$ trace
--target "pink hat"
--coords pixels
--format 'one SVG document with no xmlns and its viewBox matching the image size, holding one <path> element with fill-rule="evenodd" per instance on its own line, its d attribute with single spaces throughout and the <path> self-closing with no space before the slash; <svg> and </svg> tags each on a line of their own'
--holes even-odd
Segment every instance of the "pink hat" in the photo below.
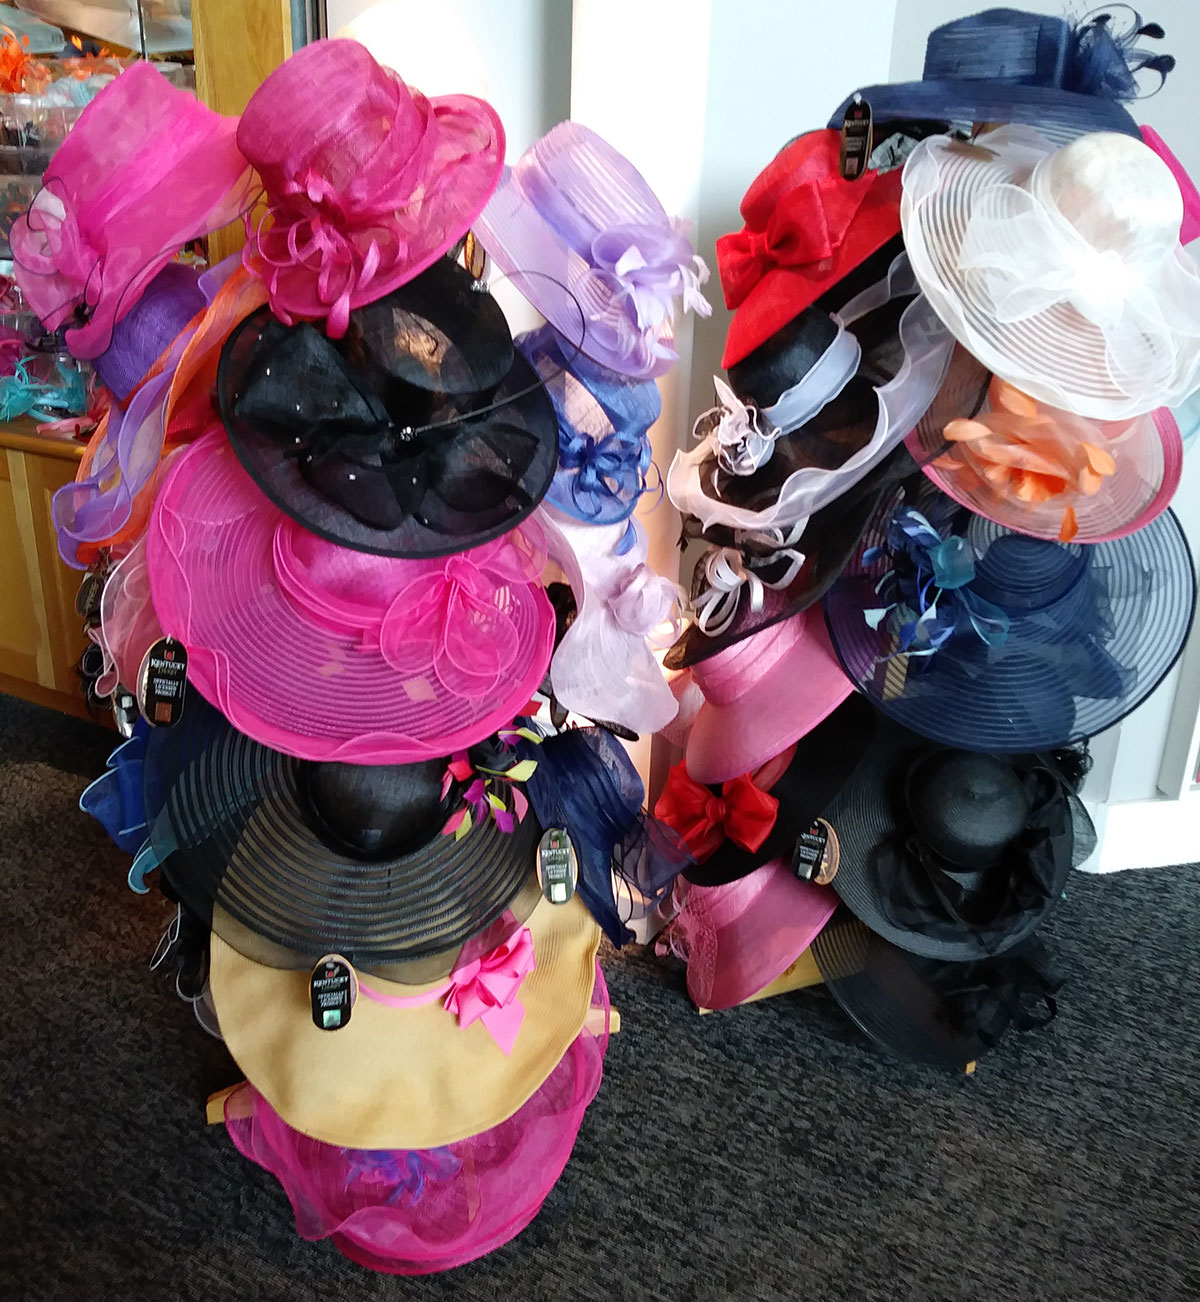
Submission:
<svg viewBox="0 0 1200 1302">
<path fill-rule="evenodd" d="M 16 279 L 28 303 L 49 330 L 68 323 L 66 343 L 75 357 L 96 357 L 108 348 L 115 324 L 135 306 L 148 285 L 186 243 L 233 221 L 251 202 L 252 174 L 235 140 L 238 119 L 214 113 L 188 93 L 172 86 L 150 63 L 135 63 L 93 99 L 52 159 L 28 213 L 16 220 L 10 236 Z"/>
<path fill-rule="evenodd" d="M 785 858 L 769 861 L 746 876 L 729 883 L 710 887 L 689 885 L 681 911 L 674 922 L 674 942 L 687 960 L 687 985 L 689 996 L 698 1007 L 718 1010 L 739 1004 L 775 980 L 808 948 L 836 910 L 839 898 L 831 888 L 799 880 Z"/>
<path fill-rule="evenodd" d="M 245 265 L 267 283 L 272 310 L 287 325 L 295 318 L 328 319 L 328 335 L 338 339 L 345 333 L 350 310 L 375 301 L 415 277 L 463 237 L 497 185 L 504 160 L 505 134 L 497 113 L 485 101 L 466 94 L 428 98 L 374 60 L 365 47 L 351 40 L 319 40 L 305 46 L 271 73 L 250 99 L 237 131 L 237 143 L 263 179 L 268 205 L 266 214 L 254 225 L 248 220 Z"/>
<path fill-rule="evenodd" d="M 820 608 L 815 606 L 794 617 L 782 620 L 692 666 L 692 673 L 705 698 L 688 738 L 686 754 L 687 771 L 698 783 L 720 783 L 754 770 L 803 737 L 848 697 L 854 688 L 842 670 L 831 645 Z M 768 590 L 763 605 L 784 602 L 783 594 Z"/>
<path fill-rule="evenodd" d="M 361 1265 L 390 1274 L 419 1275 L 452 1268 L 482 1256 L 514 1238 L 533 1220 L 567 1163 L 585 1114 L 600 1085 L 607 1034 L 580 1033 L 545 1082 L 509 1119 L 479 1134 L 442 1147 L 422 1150 L 364 1150 L 334 1146 L 308 1137 L 286 1124 L 252 1084 L 243 1086 L 226 1101 L 226 1128 L 237 1149 L 277 1178 L 291 1201 L 298 1234 L 311 1241 L 329 1236 L 341 1252 Z M 597 965 L 592 1006 L 608 1011 L 607 991 Z"/>
<path fill-rule="evenodd" d="M 243 468 L 221 430 L 210 431 L 177 456 L 155 504 L 146 543 L 154 607 L 165 632 L 188 646 L 188 679 L 245 735 L 297 758 L 365 763 L 403 763 L 440 757 L 477 743 L 521 712 L 544 678 L 553 646 L 555 616 L 539 580 L 545 557 L 541 533 L 530 523 L 468 552 L 435 559 L 403 560 L 341 548 L 305 530 L 266 499 Z"/>
<path fill-rule="evenodd" d="M 997 377 L 992 377 L 986 408 L 972 419 L 955 418 L 941 430 L 924 423 L 907 436 L 907 447 L 932 482 L 944 493 L 974 513 L 1017 532 L 1045 539 L 1091 544 L 1125 537 L 1147 526 L 1167 508 L 1179 486 L 1183 461 L 1183 443 L 1176 421 L 1167 408 L 1121 420 L 1105 421 L 1081 416 L 1038 401 Z"/>
</svg>

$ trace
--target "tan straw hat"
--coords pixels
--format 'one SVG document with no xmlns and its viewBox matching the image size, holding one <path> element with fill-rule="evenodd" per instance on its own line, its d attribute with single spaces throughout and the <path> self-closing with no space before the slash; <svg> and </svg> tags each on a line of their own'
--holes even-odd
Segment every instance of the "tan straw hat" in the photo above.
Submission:
<svg viewBox="0 0 1200 1302">
<path fill-rule="evenodd" d="M 212 995 L 224 1041 L 247 1078 L 289 1125 L 313 1138 L 340 1146 L 364 1149 L 421 1149 L 449 1144 L 488 1129 L 509 1118 L 546 1080 L 582 1027 L 590 1005 L 600 930 L 577 895 L 566 906 L 540 902 L 526 923 L 532 942 L 535 967 L 520 983 L 516 998 L 525 1010 L 519 1033 L 507 1056 L 481 1019 L 460 1028 L 455 1014 L 442 1007 L 445 982 L 408 986 L 367 977 L 371 992 L 389 999 L 414 999 L 416 1006 L 394 1007 L 369 996 L 361 987 L 348 1024 L 337 1030 L 319 1030 L 312 1021 L 308 974 L 255 964 L 212 933 L 210 978 Z"/>
</svg>

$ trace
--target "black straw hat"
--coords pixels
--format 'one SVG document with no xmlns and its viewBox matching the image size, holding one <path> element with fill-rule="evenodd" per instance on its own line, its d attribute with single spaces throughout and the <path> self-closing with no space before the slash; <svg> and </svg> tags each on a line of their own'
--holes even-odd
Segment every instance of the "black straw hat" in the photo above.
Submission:
<svg viewBox="0 0 1200 1302">
<path fill-rule="evenodd" d="M 1032 934 L 1061 896 L 1070 870 L 1085 861 L 1095 847 L 1095 832 L 1076 790 L 1087 762 L 1079 752 L 1014 756 L 943 749 L 886 722 L 868 755 L 824 815 L 839 837 L 840 865 L 832 884 L 843 902 L 875 932 L 907 951 L 931 958 L 965 961 L 1002 954 Z"/>
<path fill-rule="evenodd" d="M 441 830 L 462 803 L 462 787 L 445 783 L 447 761 L 375 766 L 304 762 L 264 746 L 236 731 L 219 712 L 195 695 L 176 726 L 151 730 L 143 771 L 151 847 L 172 897 L 213 925 L 224 940 L 256 962 L 302 970 L 327 953 L 338 952 L 359 969 L 412 983 L 446 975 L 464 942 L 484 930 L 506 910 L 530 913 L 538 892 L 525 901 L 541 830 L 530 812 L 506 834 L 492 818 L 478 818 L 460 839 Z M 510 808 L 512 793 L 501 783 Z"/>
</svg>

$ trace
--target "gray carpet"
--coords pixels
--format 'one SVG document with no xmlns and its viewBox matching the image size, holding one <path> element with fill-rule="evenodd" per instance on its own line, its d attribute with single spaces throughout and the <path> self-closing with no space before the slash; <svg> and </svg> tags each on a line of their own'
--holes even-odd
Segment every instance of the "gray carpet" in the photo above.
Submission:
<svg viewBox="0 0 1200 1302">
<path fill-rule="evenodd" d="M 443 1276 L 415 1281 L 376 1276 L 295 1235 L 286 1198 L 270 1177 L 238 1157 L 220 1129 L 203 1126 L 205 1095 L 238 1077 L 221 1046 L 204 1035 L 147 961 L 169 912 L 159 897 L 135 898 L 124 885 L 127 861 L 76 808 L 77 794 L 102 765 L 110 734 L 0 697 L 0 902 L 7 983 L 0 1082 L 0 1297 L 7 1302 L 342 1300 L 414 1298 L 478 1302 L 636 1299 L 640 1302 L 1022 1299 L 1161 1300 L 1200 1297 L 1200 866 L 1095 879 L 1078 875 L 1049 926 L 1071 980 L 1052 1029 L 1005 1045 L 971 1078 L 950 1078 L 880 1057 L 845 1023 L 824 992 L 808 992 L 701 1019 L 686 1002 L 679 968 L 636 954 L 612 958 L 606 970 L 626 1027 L 611 1043 L 605 1081 L 564 1176 L 531 1228 L 491 1257 Z"/>
</svg>

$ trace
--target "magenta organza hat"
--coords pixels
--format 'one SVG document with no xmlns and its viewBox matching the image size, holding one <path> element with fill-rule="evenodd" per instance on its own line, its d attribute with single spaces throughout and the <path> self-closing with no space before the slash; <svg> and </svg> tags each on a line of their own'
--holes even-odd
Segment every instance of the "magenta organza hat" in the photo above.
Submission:
<svg viewBox="0 0 1200 1302">
<path fill-rule="evenodd" d="M 819 606 L 780 621 L 730 645 L 727 649 L 692 666 L 692 676 L 706 698 L 687 737 L 686 768 L 693 780 L 704 784 L 723 782 L 756 769 L 803 737 L 849 696 L 853 688 L 837 661 Z M 784 603 L 784 594 L 768 590 L 763 607 Z"/>
<path fill-rule="evenodd" d="M 307 1137 L 286 1124 L 251 1084 L 227 1098 L 225 1120 L 228 1134 L 241 1153 L 277 1177 L 291 1201 L 298 1234 L 309 1241 L 328 1237 L 343 1254 L 362 1265 L 388 1274 L 419 1275 L 448 1269 L 479 1258 L 514 1238 L 534 1219 L 569 1159 L 587 1108 L 600 1087 L 607 1036 L 583 1030 L 543 1084 L 509 1119 L 479 1134 L 439 1148 L 420 1150 L 366 1150 L 338 1147 Z M 592 1005 L 608 1013 L 608 994 L 598 966 Z"/>
<path fill-rule="evenodd" d="M 505 152 L 505 133 L 496 111 L 483 100 L 465 94 L 428 98 L 375 60 L 362 44 L 339 38 L 307 44 L 270 74 L 252 96 L 236 130 L 238 145 L 257 170 L 266 191 L 267 211 L 258 221 L 248 219 L 244 264 L 268 285 L 271 308 L 282 321 L 328 318 L 327 334 L 339 339 L 346 330 L 350 311 L 378 299 L 423 271 L 465 235 L 499 180 Z"/>
<path fill-rule="evenodd" d="M 435 559 L 403 560 L 341 548 L 307 531 L 268 501 L 242 467 L 221 430 L 215 428 L 178 455 L 156 501 L 146 541 L 153 603 L 164 631 L 187 645 L 189 681 L 241 731 L 270 747 L 303 759 L 397 764 L 440 757 L 477 743 L 520 713 L 542 682 L 550 660 L 555 628 L 553 609 L 539 581 L 546 555 L 540 531 L 532 522 L 468 552 Z"/>
<path fill-rule="evenodd" d="M 561 122 L 531 146 L 503 178 L 474 226 L 483 247 L 532 305 L 565 337 L 575 339 L 580 308 L 586 317 L 582 353 L 622 375 L 646 380 L 664 374 L 676 359 L 673 324 L 679 306 L 707 317 L 712 309 L 700 291 L 710 274 L 686 235 L 685 223 L 669 217 L 656 195 L 632 163 L 593 131 L 577 122 Z"/>
<path fill-rule="evenodd" d="M 687 960 L 687 987 L 690 998 L 699 1008 L 722 1009 L 739 1004 L 778 978 L 808 948 L 836 910 L 839 898 L 831 888 L 798 879 L 786 858 L 769 861 L 745 877 L 714 887 L 688 886 L 682 909 L 672 925 L 671 949 Z"/>
<path fill-rule="evenodd" d="M 67 324 L 66 343 L 75 357 L 94 358 L 108 349 L 115 324 L 134 307 L 148 285 L 186 243 L 228 224 L 249 206 L 254 177 L 236 143 L 237 118 L 220 116 L 168 81 L 151 63 L 136 63 L 115 79 L 88 106 L 54 155 L 28 212 L 14 222 L 10 239 L 16 278 L 26 300 L 48 330 Z"/>
</svg>

